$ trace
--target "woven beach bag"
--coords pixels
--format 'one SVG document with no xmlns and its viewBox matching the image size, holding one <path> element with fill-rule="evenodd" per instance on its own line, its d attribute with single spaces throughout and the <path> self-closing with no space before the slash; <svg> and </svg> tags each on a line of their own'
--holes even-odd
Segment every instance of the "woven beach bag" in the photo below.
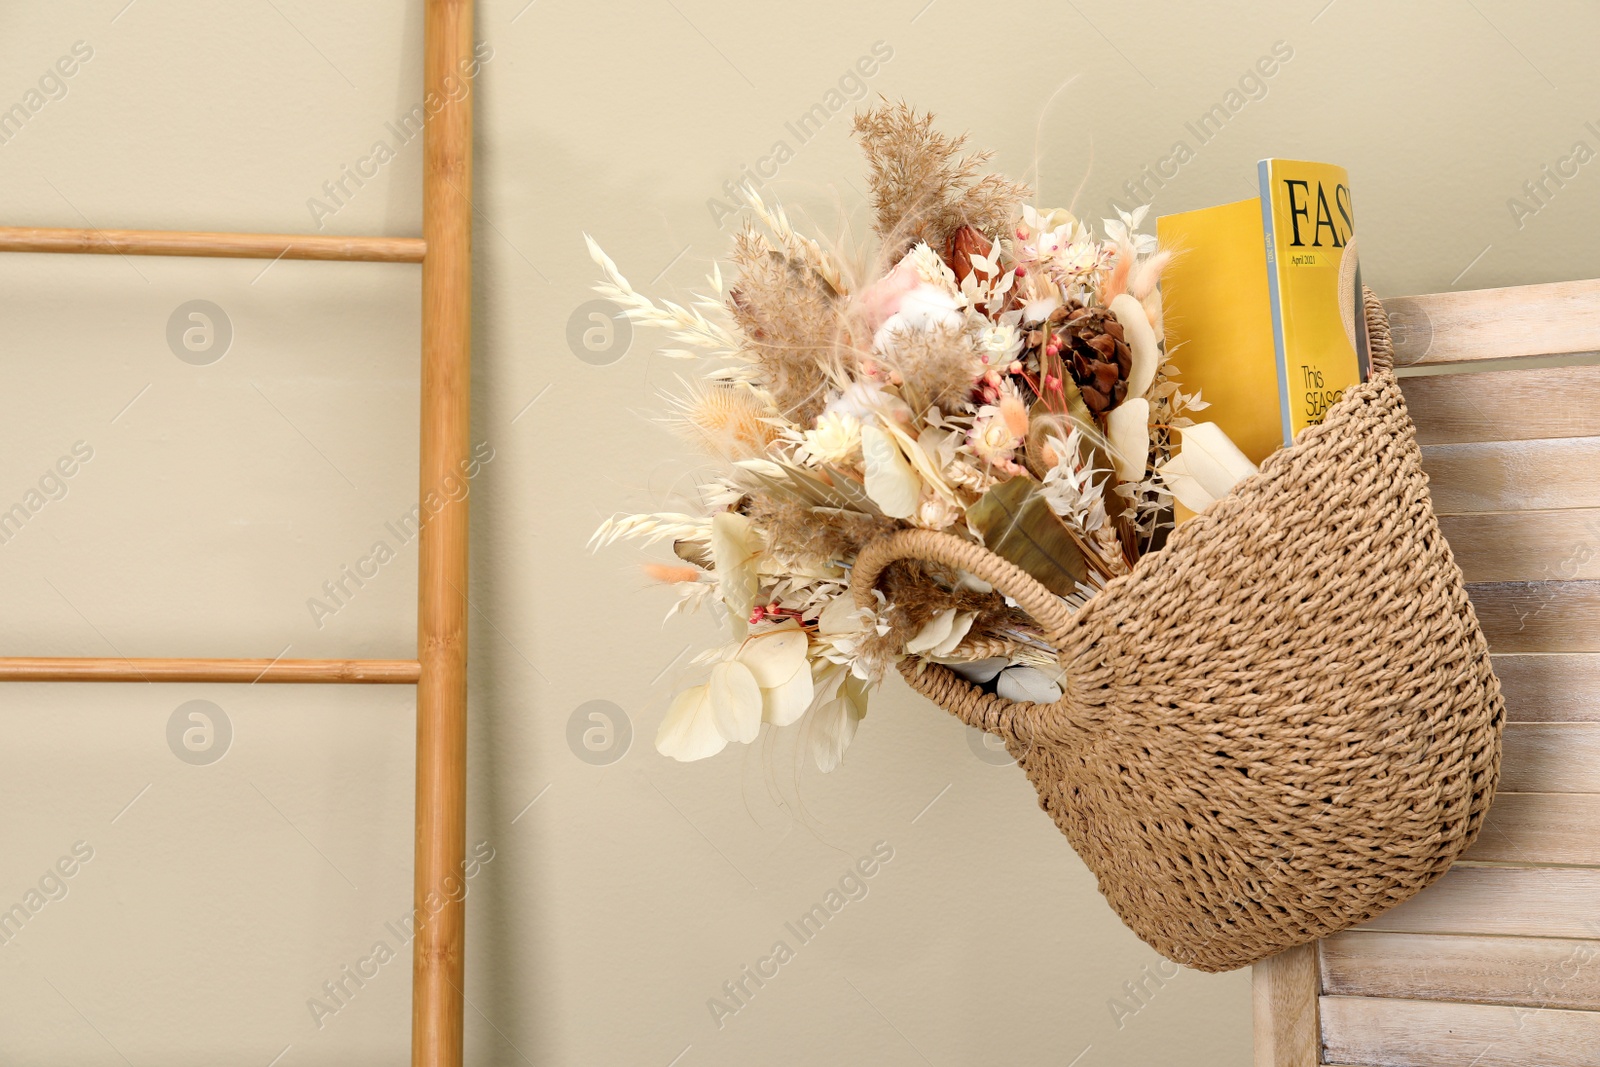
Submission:
<svg viewBox="0 0 1600 1067">
<path fill-rule="evenodd" d="M 1093 872 L 1108 903 L 1137 935 L 1174 962 L 1207 971 L 1228 971 L 1372 919 L 1437 879 L 1470 844 L 1481 827 L 1498 779 L 1503 703 L 1481 630 L 1435 516 L 1411 420 L 1392 371 L 1392 346 L 1381 306 L 1369 291 L 1366 300 L 1373 373 L 1252 475 L 1075 612 L 1017 567 L 971 542 L 933 531 L 904 530 L 868 545 L 854 564 L 853 594 L 864 607 L 883 568 L 906 558 L 960 568 L 991 583 L 1029 612 L 1059 653 L 1064 693 L 1054 704 L 1014 703 L 973 686 L 942 666 L 908 658 L 901 671 L 915 689 L 969 725 L 999 736 L 1035 787 L 1041 804 Z"/>
</svg>

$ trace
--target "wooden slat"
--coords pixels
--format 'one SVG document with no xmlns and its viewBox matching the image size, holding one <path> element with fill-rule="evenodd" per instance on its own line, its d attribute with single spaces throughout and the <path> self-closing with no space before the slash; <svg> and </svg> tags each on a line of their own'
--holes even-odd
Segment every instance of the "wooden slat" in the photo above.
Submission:
<svg viewBox="0 0 1600 1067">
<path fill-rule="evenodd" d="M 1600 581 L 1547 581 L 1468 584 L 1467 590 L 1492 653 L 1542 652 L 1600 652 Z"/>
<path fill-rule="evenodd" d="M 1536 1008 L 1600 1009 L 1600 941 L 1536 938 L 1418 935 L 1350 930 L 1322 941 L 1319 958 L 1323 994 L 1515 1005 Z"/>
<path fill-rule="evenodd" d="M 1384 301 L 1395 343 L 1396 367 L 1459 363 L 1490 359 L 1600 351 L 1600 279 L 1395 298 Z"/>
<path fill-rule="evenodd" d="M 162 682 L 404 684 L 416 684 L 421 670 L 418 660 L 317 660 L 261 659 L 12 657 L 0 659 L 0 682 Z"/>
<path fill-rule="evenodd" d="M 1502 685 L 1509 722 L 1600 722 L 1600 654 L 1506 654 L 1492 656 L 1493 667 Z"/>
<path fill-rule="evenodd" d="M 1375 1067 L 1594 1067 L 1600 1064 L 1600 1013 L 1552 1009 L 1533 1011 L 1505 1006 L 1357 997 L 1322 997 L 1321 1006 L 1326 1063 L 1333 1064 L 1360 1064 Z"/>
<path fill-rule="evenodd" d="M 1600 939 L 1600 870 L 1576 868 L 1479 866 L 1459 863 L 1435 883 L 1405 902 L 1358 929 L 1421 934 L 1451 934 Z"/>
<path fill-rule="evenodd" d="M 1504 512 L 1440 516 L 1440 525 L 1467 582 L 1477 582 L 1600 579 L 1600 509 L 1589 508 L 1553 511 Z"/>
<path fill-rule="evenodd" d="M 1430 478 L 1430 493 L 1436 512 L 1441 515 L 1484 512 L 1534 511 L 1600 507 L 1600 437 L 1427 446 L 1423 447 L 1423 465 Z"/>
<path fill-rule="evenodd" d="M 1319 1030 L 1317 1012 L 1318 977 L 1315 945 L 1303 945 L 1280 953 L 1254 965 L 1252 969 L 1252 987 L 1254 1030 L 1254 1067 L 1317 1067 Z"/>
<path fill-rule="evenodd" d="M 1475 842 L 1463 857 L 1468 860 L 1522 863 L 1600 865 L 1600 794 L 1516 793 L 1502 792 L 1497 795 Z"/>
<path fill-rule="evenodd" d="M 420 263 L 424 258 L 427 243 L 417 238 L 353 237 L 318 235 L 250 234 L 235 233 L 9 227 L 0 229 L 0 252 L 18 252 L 228 258 L 319 260 Z"/>
<path fill-rule="evenodd" d="M 1577 366 L 1431 375 L 1401 379 L 1401 386 L 1421 444 L 1425 445 L 1600 436 L 1600 365 Z"/>
<path fill-rule="evenodd" d="M 1509 793 L 1600 793 L 1600 723 L 1516 723 L 1504 728 L 1500 790 Z M 1593 829 L 1594 836 L 1600 837 L 1600 824 Z"/>
</svg>

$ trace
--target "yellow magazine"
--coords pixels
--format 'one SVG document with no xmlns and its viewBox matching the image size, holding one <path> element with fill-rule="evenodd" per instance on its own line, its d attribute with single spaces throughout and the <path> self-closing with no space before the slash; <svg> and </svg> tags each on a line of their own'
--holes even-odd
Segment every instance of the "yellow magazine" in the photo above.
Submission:
<svg viewBox="0 0 1600 1067">
<path fill-rule="evenodd" d="M 1313 162 L 1267 159 L 1258 164 L 1259 198 L 1159 218 L 1159 244 L 1178 253 L 1161 280 L 1168 345 L 1185 391 L 1197 388 L 1209 406 L 1200 418 L 1216 424 L 1257 465 L 1308 425 L 1318 424 L 1345 389 L 1365 379 L 1367 371 L 1367 338 L 1360 306 L 1360 277 L 1348 175 L 1343 168 Z"/>
</svg>

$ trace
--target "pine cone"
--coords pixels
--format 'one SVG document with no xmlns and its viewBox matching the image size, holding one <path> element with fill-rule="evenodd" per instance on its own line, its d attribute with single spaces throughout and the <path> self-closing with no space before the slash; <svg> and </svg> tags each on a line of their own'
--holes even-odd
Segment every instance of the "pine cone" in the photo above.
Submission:
<svg viewBox="0 0 1600 1067">
<path fill-rule="evenodd" d="M 1131 363 L 1131 352 L 1125 340 L 1122 326 L 1107 309 L 1096 307 L 1080 307 L 1069 312 L 1056 330 L 1061 346 L 1061 358 L 1068 372 L 1079 387 L 1085 402 L 1092 414 L 1101 416 L 1113 409 L 1125 399 Z"/>
</svg>

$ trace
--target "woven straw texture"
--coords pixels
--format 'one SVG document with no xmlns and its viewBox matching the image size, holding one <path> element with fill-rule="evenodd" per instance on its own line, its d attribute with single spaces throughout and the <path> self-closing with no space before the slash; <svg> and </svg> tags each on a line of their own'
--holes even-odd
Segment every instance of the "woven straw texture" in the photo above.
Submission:
<svg viewBox="0 0 1600 1067">
<path fill-rule="evenodd" d="M 1133 931 L 1170 960 L 1208 972 L 1233 969 L 1368 920 L 1409 898 L 1444 872 L 1475 838 L 1491 801 L 1499 770 L 1503 701 L 1461 574 L 1437 525 L 1411 422 L 1392 372 L 1387 322 L 1371 292 L 1366 294 L 1374 373 L 1252 476 L 1074 613 L 1016 567 L 967 540 L 928 531 L 902 531 L 865 548 L 856 562 L 854 595 L 864 604 L 885 564 L 915 557 L 961 567 L 997 585 L 1031 613 L 1059 651 L 1065 694 L 1055 704 L 1017 704 L 983 692 L 942 667 L 907 659 L 901 669 L 914 688 L 967 723 L 1000 736 L 1036 788 L 1042 805 L 1094 873 L 1108 902 Z"/>
</svg>

